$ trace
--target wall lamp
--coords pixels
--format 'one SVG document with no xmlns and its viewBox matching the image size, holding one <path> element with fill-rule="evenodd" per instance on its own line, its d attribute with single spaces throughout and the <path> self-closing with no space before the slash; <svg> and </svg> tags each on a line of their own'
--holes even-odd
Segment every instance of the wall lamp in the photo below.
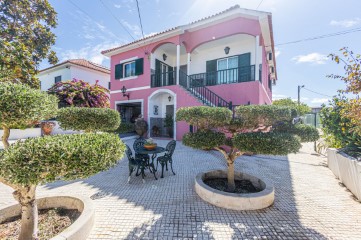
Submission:
<svg viewBox="0 0 361 240">
<path fill-rule="evenodd" d="M 125 86 L 123 86 L 121 90 L 122 94 L 123 92 L 123 97 L 127 97 L 129 101 L 130 96 L 130 93 L 126 93 L 127 90 Z"/>
<path fill-rule="evenodd" d="M 162 56 L 164 61 L 166 61 L 167 57 L 166 53 L 165 55 L 164 53 L 163 56 Z"/>
<path fill-rule="evenodd" d="M 169 94 L 168 100 L 170 101 L 168 102 L 171 102 L 172 98 Z"/>
<path fill-rule="evenodd" d="M 224 51 L 226 55 L 228 55 L 230 50 L 230 46 L 229 48 L 228 46 L 224 48 Z"/>
</svg>

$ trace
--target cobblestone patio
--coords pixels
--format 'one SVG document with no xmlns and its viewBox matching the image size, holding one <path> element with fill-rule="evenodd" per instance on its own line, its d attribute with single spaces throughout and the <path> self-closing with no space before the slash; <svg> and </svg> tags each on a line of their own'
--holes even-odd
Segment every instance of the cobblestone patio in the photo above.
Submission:
<svg viewBox="0 0 361 240">
<path fill-rule="evenodd" d="M 95 225 L 89 239 L 275 239 L 361 239 L 361 204 L 354 200 L 351 193 L 339 183 L 330 170 L 326 166 L 326 158 L 311 155 L 312 145 L 305 145 L 299 154 L 291 154 L 286 157 L 260 156 L 242 157 L 236 161 L 236 170 L 240 170 L 266 178 L 275 185 L 276 199 L 274 205 L 267 209 L 256 211 L 246 211 L 242 212 L 227 210 L 212 206 L 202 201 L 196 194 L 194 190 L 194 178 L 198 172 L 214 169 L 227 168 L 224 162 L 218 153 L 193 150 L 177 142 L 177 146 L 174 156 L 174 169 L 177 175 L 173 176 L 172 172 L 166 172 L 164 179 L 155 180 L 151 174 L 147 174 L 146 181 L 144 185 L 139 177 L 132 177 L 130 184 L 127 183 L 128 173 L 127 161 L 125 158 L 114 168 L 83 181 L 65 182 L 57 182 L 38 188 L 38 197 L 43 194 L 72 193 L 93 196 L 96 209 L 96 216 Z M 0 207 L 8 203 L 14 202 L 11 195 L 12 189 L 0 184 Z M 163 140 L 157 140 L 159 145 L 165 146 L 167 142 Z M 133 141 L 126 141 L 130 146 Z"/>
</svg>

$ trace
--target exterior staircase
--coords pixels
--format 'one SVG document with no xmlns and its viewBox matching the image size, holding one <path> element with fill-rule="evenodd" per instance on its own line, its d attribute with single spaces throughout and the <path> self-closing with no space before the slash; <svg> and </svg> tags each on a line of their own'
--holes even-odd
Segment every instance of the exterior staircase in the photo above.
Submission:
<svg viewBox="0 0 361 240">
<path fill-rule="evenodd" d="M 230 109 L 232 109 L 232 102 L 228 102 L 205 86 L 192 84 L 194 82 L 192 78 L 185 73 L 181 71 L 179 71 L 180 77 L 179 85 L 183 88 L 189 93 L 203 104 L 207 106 L 214 107 L 226 107 Z"/>
</svg>

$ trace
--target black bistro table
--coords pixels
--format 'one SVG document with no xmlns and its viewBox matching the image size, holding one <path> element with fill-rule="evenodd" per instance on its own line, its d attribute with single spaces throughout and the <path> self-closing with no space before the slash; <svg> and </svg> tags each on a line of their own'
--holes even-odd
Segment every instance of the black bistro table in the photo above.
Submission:
<svg viewBox="0 0 361 240">
<path fill-rule="evenodd" d="M 154 176 L 157 181 L 157 178 L 155 172 L 157 171 L 154 164 L 154 160 L 157 156 L 157 154 L 164 152 L 165 152 L 165 148 L 156 146 L 158 147 L 154 148 L 156 149 L 150 150 L 145 149 L 147 148 L 142 147 L 138 148 L 136 152 L 139 154 L 150 155 L 150 159 L 148 161 L 145 166 L 149 168 L 151 173 L 153 173 Z"/>
</svg>

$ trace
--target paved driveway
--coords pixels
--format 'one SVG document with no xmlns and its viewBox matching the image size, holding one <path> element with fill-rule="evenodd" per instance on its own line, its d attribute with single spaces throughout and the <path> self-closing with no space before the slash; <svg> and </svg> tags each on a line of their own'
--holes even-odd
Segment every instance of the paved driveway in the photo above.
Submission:
<svg viewBox="0 0 361 240">
<path fill-rule="evenodd" d="M 44 194 L 71 193 L 93 196 L 96 209 L 96 221 L 90 239 L 361 239 L 361 204 L 355 201 L 352 196 L 334 177 L 332 173 L 326 166 L 326 158 L 311 155 L 311 145 L 305 145 L 301 152 L 297 154 L 291 154 L 286 157 L 263 156 L 241 157 L 236 161 L 236 170 L 240 170 L 266 178 L 273 183 L 276 189 L 276 199 L 274 205 L 267 209 L 255 211 L 233 211 L 212 206 L 201 200 L 194 191 L 194 178 L 197 173 L 211 169 L 221 169 L 226 167 L 224 162 L 218 153 L 195 150 L 184 146 L 178 141 L 174 157 L 174 168 L 177 175 L 173 176 L 170 172 L 166 172 L 164 179 L 155 180 L 151 174 L 147 174 L 146 183 L 143 184 L 140 177 L 133 177 L 130 184 L 127 183 L 128 173 L 127 160 L 123 159 L 115 168 L 92 177 L 83 181 L 65 182 L 57 182 L 38 188 L 39 197 Z M 0 207 L 9 202 L 13 202 L 10 189 L 0 184 Z M 165 146 L 167 142 L 158 140 L 159 145 Z M 130 146 L 133 141 L 126 141 Z"/>
</svg>

